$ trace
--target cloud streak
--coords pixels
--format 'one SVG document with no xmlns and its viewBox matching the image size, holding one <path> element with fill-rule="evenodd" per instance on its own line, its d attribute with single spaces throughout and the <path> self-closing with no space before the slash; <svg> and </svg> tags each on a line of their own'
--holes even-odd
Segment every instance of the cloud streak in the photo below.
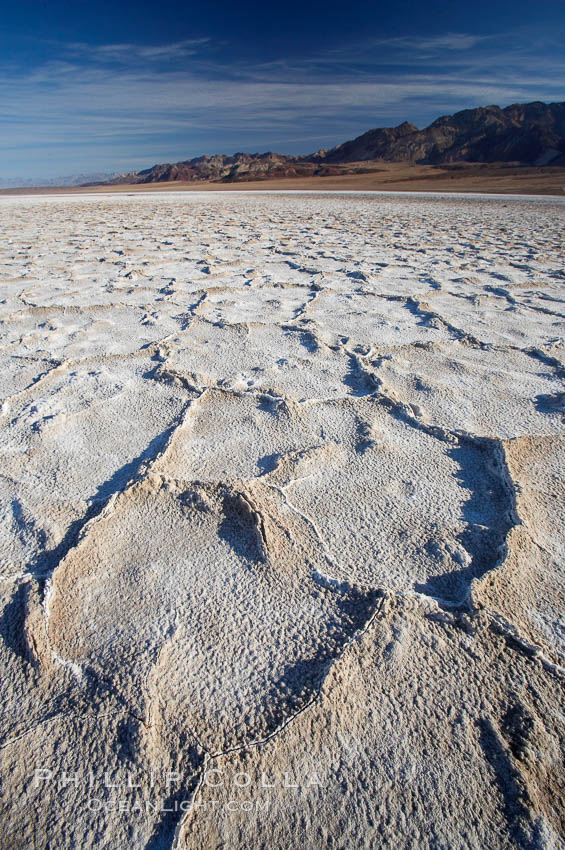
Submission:
<svg viewBox="0 0 565 850">
<path fill-rule="evenodd" d="M 79 42 L 63 43 L 58 46 L 62 52 L 79 57 L 83 61 L 88 61 L 96 63 L 115 63 L 123 65 L 130 65 L 136 63 L 175 62 L 202 53 L 210 44 L 210 38 L 198 38 L 181 40 L 170 44 L 150 46 L 127 43 L 119 43 L 95 45 Z"/>
</svg>

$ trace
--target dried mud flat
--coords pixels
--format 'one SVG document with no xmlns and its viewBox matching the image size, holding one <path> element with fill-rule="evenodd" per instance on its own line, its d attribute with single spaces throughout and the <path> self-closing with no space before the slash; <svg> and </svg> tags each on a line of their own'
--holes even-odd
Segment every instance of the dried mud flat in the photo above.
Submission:
<svg viewBox="0 0 565 850">
<path fill-rule="evenodd" d="M 1 439 L 1 740 L 2 848 L 179 848 L 558 848 L 564 844 L 564 594 L 565 336 L 564 201 L 502 198 L 195 194 L 4 198 L 0 203 Z"/>
</svg>

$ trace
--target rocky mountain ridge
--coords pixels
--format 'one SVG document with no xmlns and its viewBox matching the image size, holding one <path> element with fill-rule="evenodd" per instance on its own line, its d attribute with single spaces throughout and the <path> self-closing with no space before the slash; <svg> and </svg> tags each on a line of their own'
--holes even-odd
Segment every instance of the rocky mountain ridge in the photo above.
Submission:
<svg viewBox="0 0 565 850">
<path fill-rule="evenodd" d="M 272 152 L 205 155 L 175 163 L 158 164 L 148 169 L 121 174 L 107 184 L 132 184 L 179 181 L 186 182 L 241 182 L 267 179 L 334 175 L 375 169 L 362 166 L 364 162 L 407 162 L 436 165 L 461 162 L 490 163 L 498 162 L 525 165 L 565 165 L 565 102 L 551 103 L 533 102 L 526 104 L 516 104 L 503 108 L 494 105 L 464 110 L 451 115 L 442 116 L 422 130 L 407 121 L 393 128 L 376 128 L 333 148 L 302 156 L 291 156 Z"/>
</svg>

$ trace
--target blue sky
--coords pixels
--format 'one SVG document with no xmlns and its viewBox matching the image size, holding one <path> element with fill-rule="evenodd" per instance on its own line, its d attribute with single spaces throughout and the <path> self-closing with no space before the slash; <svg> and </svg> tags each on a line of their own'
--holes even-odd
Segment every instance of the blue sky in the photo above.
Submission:
<svg viewBox="0 0 565 850">
<path fill-rule="evenodd" d="M 302 154 L 333 145 L 375 126 L 390 126 L 407 119 L 421 127 L 440 115 L 471 106 L 537 100 L 565 100 L 565 2 L 561 0 L 479 0 L 465 5 L 455 0 L 318 2 L 247 3 L 163 0 L 159 3 L 98 0 L 23 0 L 3 3 L 0 34 L 0 178 L 60 176 L 79 172 L 124 171 L 206 153 L 265 150 Z"/>
</svg>

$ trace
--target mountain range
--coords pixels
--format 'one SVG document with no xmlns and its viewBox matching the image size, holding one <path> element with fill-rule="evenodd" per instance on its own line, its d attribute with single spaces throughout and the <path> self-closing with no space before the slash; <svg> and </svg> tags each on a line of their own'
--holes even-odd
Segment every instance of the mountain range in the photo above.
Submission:
<svg viewBox="0 0 565 850">
<path fill-rule="evenodd" d="M 422 130 L 407 121 L 394 128 L 376 128 L 333 148 L 302 156 L 292 156 L 270 152 L 205 155 L 172 164 L 159 164 L 147 169 L 119 175 L 104 183 L 108 185 L 180 181 L 187 182 L 236 182 L 295 177 L 326 176 L 375 170 L 379 161 L 438 165 L 462 162 L 485 163 L 514 163 L 518 165 L 565 166 L 565 102 L 550 103 L 533 102 L 526 104 L 514 104 L 502 109 L 494 105 L 465 110 L 439 118 Z"/>
<path fill-rule="evenodd" d="M 4 178 L 0 177 L 0 189 L 42 187 L 77 187 L 87 185 L 98 184 L 110 181 L 119 175 L 115 172 L 110 173 L 100 172 L 86 173 L 47 178 L 38 178 L 22 177 Z"/>
</svg>

